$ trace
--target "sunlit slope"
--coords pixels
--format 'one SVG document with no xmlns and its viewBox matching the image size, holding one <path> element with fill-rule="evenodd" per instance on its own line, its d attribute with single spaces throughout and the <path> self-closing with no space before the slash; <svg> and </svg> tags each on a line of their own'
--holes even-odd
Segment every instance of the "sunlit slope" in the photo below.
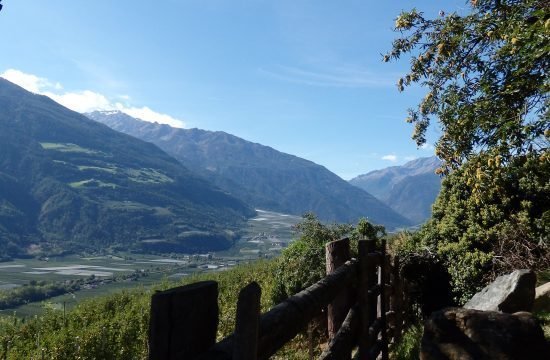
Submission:
<svg viewBox="0 0 550 360">
<path fill-rule="evenodd" d="M 2 255 L 41 251 L 59 251 L 114 246 L 169 251 L 201 251 L 226 247 L 232 243 L 235 231 L 245 218 L 255 214 L 252 209 L 191 172 L 154 145 L 120 133 L 65 108 L 44 96 L 34 95 L 0 77 L 0 251 Z"/>
<path fill-rule="evenodd" d="M 350 183 L 372 194 L 396 211 L 402 215 L 410 219 L 416 224 L 422 223 L 431 216 L 431 208 L 440 190 L 442 178 L 434 172 L 441 165 L 441 161 L 436 157 L 414 159 L 401 166 L 394 166 L 383 169 L 372 171 L 366 174 L 360 175 L 350 180 Z"/>
<path fill-rule="evenodd" d="M 375 222 L 392 228 L 409 225 L 410 221 L 397 213 L 386 205 L 369 194 L 351 185 L 324 167 L 296 156 L 280 152 L 270 147 L 248 141 L 221 131 L 208 131 L 197 129 L 179 129 L 164 125 L 142 121 L 120 112 L 93 112 L 86 115 L 117 130 L 155 144 L 174 157 L 187 167 L 200 174 L 221 188 L 255 207 L 297 215 L 312 211 L 325 221 L 353 222 L 362 217 L 366 217 Z"/>
</svg>

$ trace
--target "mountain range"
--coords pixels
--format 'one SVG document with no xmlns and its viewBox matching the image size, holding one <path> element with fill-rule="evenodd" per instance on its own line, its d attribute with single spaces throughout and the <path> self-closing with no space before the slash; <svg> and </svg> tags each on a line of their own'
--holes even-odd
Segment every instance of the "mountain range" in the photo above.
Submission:
<svg viewBox="0 0 550 360">
<path fill-rule="evenodd" d="M 431 216 L 431 207 L 435 200 L 439 192 L 441 185 L 441 178 L 434 172 L 442 163 L 436 156 L 416 159 L 401 166 L 394 166 L 360 175 L 350 180 L 350 184 L 358 187 L 372 194 L 403 216 L 408 218 L 415 224 L 421 224 Z"/>
<path fill-rule="evenodd" d="M 113 129 L 152 143 L 156 145 L 178 160 L 185 166 L 229 193 L 254 207 L 293 214 L 301 215 L 306 212 L 314 212 L 322 220 L 340 222 L 355 222 L 362 217 L 368 217 L 371 221 L 393 228 L 408 226 L 411 222 L 368 193 L 350 184 L 322 166 L 301 158 L 280 152 L 270 147 L 250 142 L 225 132 L 175 128 L 167 125 L 143 121 L 117 111 L 97 111 L 85 114 L 90 118 L 109 126 Z"/>
<path fill-rule="evenodd" d="M 41 253 L 57 253 L 70 249 L 85 250 L 120 246 L 132 249 L 156 251 L 194 251 L 215 250 L 231 246 L 245 220 L 255 214 L 253 208 L 216 187 L 188 169 L 154 145 L 113 130 L 80 114 L 67 109 L 47 97 L 31 93 L 18 86 L 0 78 L 0 256 L 8 256 Z"/>
<path fill-rule="evenodd" d="M 0 257 L 48 254 L 115 248 L 140 251 L 179 252 L 213 251 L 230 247 L 239 236 L 239 230 L 258 208 L 299 215 L 313 211 L 324 221 L 355 222 L 363 216 L 391 230 L 423 222 L 428 216 L 441 183 L 433 170 L 440 165 L 436 158 L 418 159 L 401 166 L 374 171 L 347 182 L 318 164 L 220 131 L 175 128 L 167 125 L 142 121 L 117 111 L 98 111 L 82 115 L 65 108 L 47 97 L 31 93 L 0 77 Z"/>
</svg>

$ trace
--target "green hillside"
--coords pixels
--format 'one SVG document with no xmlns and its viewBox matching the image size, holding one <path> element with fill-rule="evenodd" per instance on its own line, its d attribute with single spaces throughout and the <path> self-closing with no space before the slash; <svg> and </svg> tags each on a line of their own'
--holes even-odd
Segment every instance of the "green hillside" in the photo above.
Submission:
<svg viewBox="0 0 550 360">
<path fill-rule="evenodd" d="M 217 250 L 231 246 L 236 236 L 235 232 L 246 218 L 253 215 L 254 211 L 242 202 L 228 195 L 194 174 L 155 146 L 120 133 L 65 108 L 46 97 L 30 93 L 4 79 L 0 79 L 0 257 L 32 254 L 104 249 L 110 247 L 121 247 L 139 250 L 162 251 L 194 251 Z"/>
<path fill-rule="evenodd" d="M 198 129 L 179 129 L 164 125 L 142 121 L 117 111 L 97 112 L 85 114 L 92 119 L 105 124 L 116 130 L 155 144 L 177 159 L 183 164 L 218 186 L 254 207 L 297 215 L 312 211 L 325 221 L 354 222 L 364 216 L 377 223 L 393 228 L 410 225 L 410 221 L 400 215 L 370 194 L 351 185 L 324 167 L 296 156 L 280 152 L 270 147 L 248 141 L 221 131 L 214 132 Z"/>
</svg>

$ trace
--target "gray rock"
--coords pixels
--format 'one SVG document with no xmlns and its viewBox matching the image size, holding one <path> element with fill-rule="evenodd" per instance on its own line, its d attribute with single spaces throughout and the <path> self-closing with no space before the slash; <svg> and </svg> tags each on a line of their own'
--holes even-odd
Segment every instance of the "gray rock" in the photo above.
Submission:
<svg viewBox="0 0 550 360">
<path fill-rule="evenodd" d="M 550 281 L 540 286 L 535 289 L 535 299 L 534 304 L 533 311 L 550 311 Z"/>
<path fill-rule="evenodd" d="M 532 311 L 535 297 L 536 275 L 530 270 L 516 270 L 509 274 L 497 277 L 493 282 L 472 297 L 464 306 L 463 308 L 487 311 L 499 311 L 507 313 L 513 313 L 521 311 Z"/>
<path fill-rule="evenodd" d="M 522 359 L 539 360 L 548 359 L 550 350 L 542 329 L 535 318 L 530 313 L 522 312 L 513 314 L 457 308 L 448 308 L 433 313 L 425 322 L 424 331 L 421 343 L 420 360 L 441 360 L 496 359 L 509 360 Z"/>
</svg>

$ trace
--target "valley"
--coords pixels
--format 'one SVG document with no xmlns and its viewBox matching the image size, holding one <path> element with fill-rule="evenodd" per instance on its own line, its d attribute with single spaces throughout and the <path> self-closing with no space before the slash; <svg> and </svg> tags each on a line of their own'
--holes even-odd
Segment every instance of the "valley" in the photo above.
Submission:
<svg viewBox="0 0 550 360">
<path fill-rule="evenodd" d="M 19 306 L 0 310 L 0 315 L 11 316 L 15 313 L 19 317 L 28 317 L 44 313 L 47 309 L 67 310 L 88 299 L 138 287 L 148 287 L 164 281 L 169 281 L 209 271 L 223 271 L 239 264 L 247 263 L 262 258 L 270 258 L 278 255 L 293 238 L 292 226 L 300 221 L 300 217 L 257 209 L 257 216 L 249 219 L 242 230 L 243 236 L 232 248 L 224 251 L 199 254 L 174 254 L 170 256 L 149 255 L 125 252 L 97 255 L 74 255 L 35 259 L 18 259 L 7 262 L 0 262 L 0 298 L 10 290 L 33 284 L 61 284 L 78 283 L 79 290 Z"/>
</svg>

